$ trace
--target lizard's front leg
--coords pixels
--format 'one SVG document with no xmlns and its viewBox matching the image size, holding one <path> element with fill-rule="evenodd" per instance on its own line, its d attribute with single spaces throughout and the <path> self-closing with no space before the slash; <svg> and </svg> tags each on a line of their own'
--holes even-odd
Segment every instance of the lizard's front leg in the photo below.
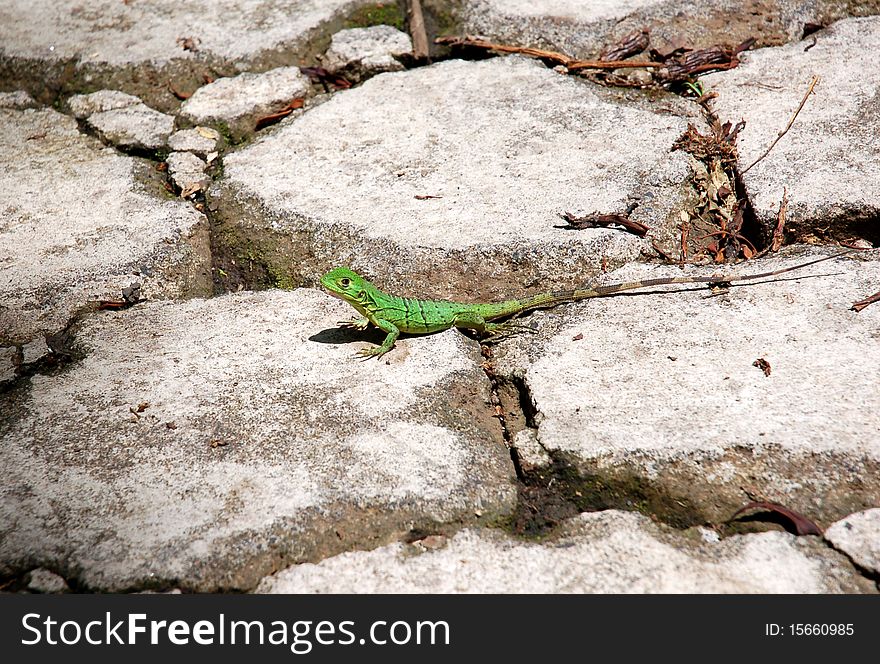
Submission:
<svg viewBox="0 0 880 664">
<path fill-rule="evenodd" d="M 339 321 L 337 324 L 338 327 L 343 328 L 352 328 L 357 330 L 362 331 L 366 330 L 370 322 L 368 318 L 364 317 L 360 317 L 347 321 Z"/>
<path fill-rule="evenodd" d="M 380 357 L 391 350 L 400 333 L 399 328 L 389 321 L 381 319 L 375 319 L 374 324 L 388 334 L 380 346 L 362 349 L 356 352 L 356 355 L 365 359 L 372 357 Z"/>
</svg>

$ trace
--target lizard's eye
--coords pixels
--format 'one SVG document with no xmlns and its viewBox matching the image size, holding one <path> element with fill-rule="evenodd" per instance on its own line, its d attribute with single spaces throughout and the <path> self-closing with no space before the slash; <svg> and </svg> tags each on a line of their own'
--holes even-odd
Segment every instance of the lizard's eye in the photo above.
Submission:
<svg viewBox="0 0 880 664">
<path fill-rule="evenodd" d="M 343 278 L 339 281 L 341 285 L 346 288 L 350 286 L 351 280 L 348 278 Z"/>
</svg>

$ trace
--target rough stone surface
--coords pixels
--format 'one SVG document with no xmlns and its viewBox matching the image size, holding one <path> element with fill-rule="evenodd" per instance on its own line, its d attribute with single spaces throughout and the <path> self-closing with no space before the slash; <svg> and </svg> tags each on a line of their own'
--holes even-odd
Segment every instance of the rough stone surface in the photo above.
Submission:
<svg viewBox="0 0 880 664">
<path fill-rule="evenodd" d="M 262 74 L 244 73 L 234 77 L 222 78 L 200 88 L 181 105 L 180 114 L 185 121 L 202 124 L 225 123 L 234 138 L 245 136 L 253 131 L 255 120 L 276 111 L 296 98 L 306 97 L 310 90 L 309 78 L 301 74 L 298 67 L 282 67 Z"/>
<path fill-rule="evenodd" d="M 859 576 L 848 561 L 813 538 L 798 538 L 779 532 L 729 538 L 717 543 L 704 543 L 659 526 L 639 514 L 613 511 L 584 514 L 568 522 L 560 538 L 541 544 L 518 541 L 497 531 L 465 529 L 450 539 L 445 547 L 421 552 L 416 546 L 397 543 L 368 552 L 345 553 L 318 563 L 293 566 L 263 580 L 256 590 L 263 593 L 646 593 L 807 593 L 876 592 L 871 582 Z"/>
<path fill-rule="evenodd" d="M 209 52 L 223 58 L 245 61 L 259 52 L 303 37 L 310 29 L 344 9 L 363 4 L 344 0 L 301 0 L 297 1 L 237 0 L 190 0 L 182 4 L 176 0 L 150 0 L 146 2 L 128 3 L 111 0 L 95 0 L 86 7 L 75 0 L 7 0 L 0 11 L 0 41 L 4 46 L 4 55 L 42 59 L 73 60 L 80 63 L 96 62 L 117 65 L 163 61 L 179 58 L 196 59 L 199 53 Z M 198 51 L 187 51 L 176 41 L 188 31 L 186 26 L 194 26 Z"/>
<path fill-rule="evenodd" d="M 875 508 L 847 516 L 834 524 L 826 530 L 825 536 L 836 548 L 844 553 L 862 568 L 869 570 L 876 575 L 880 573 L 880 508 Z"/>
<path fill-rule="evenodd" d="M 103 146 L 97 140 L 81 135 L 73 118 L 47 110 L 0 111 L 0 188 L 4 195 L 0 228 L 0 342 L 23 343 L 40 335 L 60 331 L 76 311 L 94 300 L 119 298 L 121 290 L 135 281 L 142 282 L 146 298 L 183 296 L 210 292 L 209 253 L 206 218 L 186 203 L 165 200 L 158 184 L 142 180 L 153 168 Z"/>
<path fill-rule="evenodd" d="M 34 376 L 27 387 L 0 398 L 0 524 L 0 574 L 32 568 L 38 560 L 85 588 L 100 590 L 177 587 L 196 590 L 249 589 L 279 565 L 314 559 L 352 548 L 382 545 L 405 534 L 412 527 L 430 527 L 434 522 L 491 520 L 510 509 L 516 494 L 508 455 L 495 420 L 490 417 L 477 344 L 455 331 L 401 342 L 388 362 L 360 362 L 351 356 L 363 337 L 335 329 L 335 322 L 348 316 L 348 305 L 315 290 L 251 292 L 189 302 L 153 302 L 87 319 L 76 339 L 84 358 L 59 376 Z"/>
<path fill-rule="evenodd" d="M 30 95 L 26 92 L 20 90 L 11 92 L 0 92 L 0 108 L 15 109 L 21 110 L 29 108 L 35 108 L 37 104 Z"/>
<path fill-rule="evenodd" d="M 847 227 L 865 220 L 876 234 L 880 203 L 880 139 L 875 127 L 880 126 L 880 71 L 873 56 L 880 39 L 880 17 L 840 21 L 803 42 L 745 53 L 743 64 L 734 70 L 705 78 L 710 89 L 718 94 L 715 108 L 722 119 L 747 122 L 737 141 L 741 171 L 758 159 L 784 129 L 806 93 L 814 74 L 821 78 L 790 129 L 764 158 L 742 176 L 757 217 L 768 229 L 774 228 L 784 188 L 788 195 L 786 230 L 803 232 L 820 226 L 823 230 L 836 221 Z M 851 90 L 851 94 L 841 95 L 839 90 Z M 815 45 L 805 50 L 815 39 Z"/>
<path fill-rule="evenodd" d="M 186 191 L 194 186 L 201 188 L 206 187 L 210 179 L 205 172 L 207 165 L 203 159 L 189 152 L 173 152 L 167 158 L 169 176 L 173 184 L 179 189 Z"/>
<path fill-rule="evenodd" d="M 693 106 L 671 97 L 640 104 L 605 101 L 598 87 L 557 74 L 534 62 L 516 57 L 475 62 L 449 61 L 421 69 L 378 76 L 358 88 L 346 90 L 225 159 L 225 180 L 215 193 L 218 215 L 253 239 L 255 227 L 272 228 L 270 245 L 287 251 L 278 261 L 293 266 L 295 279 L 310 281 L 332 264 L 343 263 L 385 279 L 385 285 L 414 295 L 469 298 L 509 297 L 521 289 L 568 288 L 594 274 L 604 259 L 611 266 L 636 257 L 644 243 L 633 235 L 601 228 L 575 232 L 560 229 L 559 213 L 622 212 L 634 201 L 639 203 L 631 217 L 652 227 L 658 235 L 677 222 L 677 208 L 683 205 L 688 168 L 687 156 L 669 149 L 693 117 Z"/>
<path fill-rule="evenodd" d="M 180 130 L 175 132 L 169 136 L 168 143 L 169 148 L 175 151 L 183 151 L 190 152 L 204 159 L 209 154 L 219 149 L 221 136 L 214 128 L 200 126 L 195 128 Z"/>
<path fill-rule="evenodd" d="M 403 70 L 403 66 L 397 58 L 412 52 L 412 42 L 409 35 L 386 24 L 367 28 L 358 28 L 343 30 L 333 35 L 330 46 L 325 57 L 325 65 L 328 70 L 337 72 L 344 70 L 351 73 L 358 80 L 383 72 Z"/>
<path fill-rule="evenodd" d="M 833 2 L 809 0 L 693 0 L 683 4 L 680 0 L 596 0 L 589 2 L 574 0 L 465 0 L 459 10 L 462 33 L 483 35 L 499 42 L 547 48 L 580 58 L 593 58 L 606 46 L 615 43 L 629 33 L 648 27 L 650 31 L 650 46 L 665 52 L 683 44 L 691 48 L 706 48 L 720 44 L 735 45 L 754 36 L 761 46 L 782 44 L 800 38 L 805 23 L 827 24 L 852 12 L 872 13 L 870 7 L 846 6 Z"/>
<path fill-rule="evenodd" d="M 65 580 L 60 576 L 48 570 L 42 568 L 38 568 L 30 571 L 27 586 L 28 590 L 38 593 L 55 594 L 67 592 L 70 590 Z"/>
<path fill-rule="evenodd" d="M 22 362 L 26 364 L 32 363 L 37 361 L 49 352 L 49 349 L 46 341 L 44 337 L 39 337 L 27 343 L 22 345 Z"/>
<path fill-rule="evenodd" d="M 139 97 L 116 90 L 101 90 L 93 93 L 73 95 L 67 103 L 72 114 L 78 119 L 86 119 L 91 115 L 138 105 L 142 103 Z"/>
<path fill-rule="evenodd" d="M 585 478 L 599 478 L 627 493 L 636 484 L 651 509 L 672 524 L 722 523 L 749 500 L 745 492 L 785 505 L 825 524 L 880 502 L 880 410 L 880 353 L 878 347 L 880 308 L 851 312 L 850 303 L 876 291 L 880 276 L 878 256 L 856 255 L 813 266 L 778 278 L 733 288 L 724 296 L 706 297 L 707 290 L 593 299 L 537 316 L 538 334 L 501 343 L 498 372 L 519 378 L 533 409 L 538 441 L 554 458 L 573 464 Z M 680 275 L 680 269 L 644 266 L 630 266 L 606 277 L 608 283 Z M 768 259 L 737 270 L 741 273 L 770 271 L 817 257 L 816 252 L 799 253 L 784 259 Z M 763 357 L 772 369 L 769 377 L 752 363 Z"/>
<path fill-rule="evenodd" d="M 155 110 L 145 105 L 135 96 L 112 90 L 105 90 L 87 95 L 76 95 L 69 100 L 69 105 L 76 118 L 82 119 L 106 141 L 122 149 L 129 150 L 154 151 L 165 147 L 169 136 L 174 128 L 174 117 Z"/>
<path fill-rule="evenodd" d="M 10 346 L 0 347 L 0 384 L 15 378 L 16 370 L 16 359 L 18 355 L 17 348 Z"/>
</svg>

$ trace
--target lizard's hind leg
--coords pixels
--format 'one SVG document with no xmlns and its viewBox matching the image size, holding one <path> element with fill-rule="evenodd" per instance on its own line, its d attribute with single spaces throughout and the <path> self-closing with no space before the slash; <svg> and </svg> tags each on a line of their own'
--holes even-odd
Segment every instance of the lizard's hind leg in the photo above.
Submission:
<svg viewBox="0 0 880 664">
<path fill-rule="evenodd" d="M 523 332 L 534 333 L 538 332 L 535 328 L 529 325 L 508 320 L 500 323 L 486 323 L 485 327 L 485 331 L 489 339 L 493 341 L 500 340 Z"/>
<path fill-rule="evenodd" d="M 453 323 L 455 327 L 474 330 L 480 335 L 487 339 L 498 340 L 522 332 L 536 332 L 536 330 L 527 325 L 510 320 L 499 323 L 487 322 L 483 316 L 473 312 L 461 312 L 456 315 Z"/>
</svg>

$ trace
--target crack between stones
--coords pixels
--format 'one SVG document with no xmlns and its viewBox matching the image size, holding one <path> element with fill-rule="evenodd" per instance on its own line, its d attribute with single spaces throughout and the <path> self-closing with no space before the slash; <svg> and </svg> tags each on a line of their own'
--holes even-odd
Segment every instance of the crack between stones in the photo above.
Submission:
<svg viewBox="0 0 880 664">
<path fill-rule="evenodd" d="M 880 592 L 880 572 L 867 568 L 860 564 L 847 552 L 834 545 L 830 540 L 823 536 L 822 540 L 828 548 L 840 554 L 847 559 L 859 575 L 875 584 L 876 589 Z"/>
<path fill-rule="evenodd" d="M 8 393 L 22 385 L 33 376 L 39 374 L 47 374 L 62 370 L 69 364 L 83 359 L 83 355 L 75 347 L 75 338 L 82 320 L 93 312 L 90 307 L 84 307 L 73 314 L 66 324 L 58 332 L 43 335 L 49 352 L 30 362 L 24 362 L 24 344 L 17 343 L 5 347 L 11 347 L 15 349 L 13 364 L 15 368 L 15 376 L 7 381 L 0 381 L 0 395 Z"/>
</svg>

